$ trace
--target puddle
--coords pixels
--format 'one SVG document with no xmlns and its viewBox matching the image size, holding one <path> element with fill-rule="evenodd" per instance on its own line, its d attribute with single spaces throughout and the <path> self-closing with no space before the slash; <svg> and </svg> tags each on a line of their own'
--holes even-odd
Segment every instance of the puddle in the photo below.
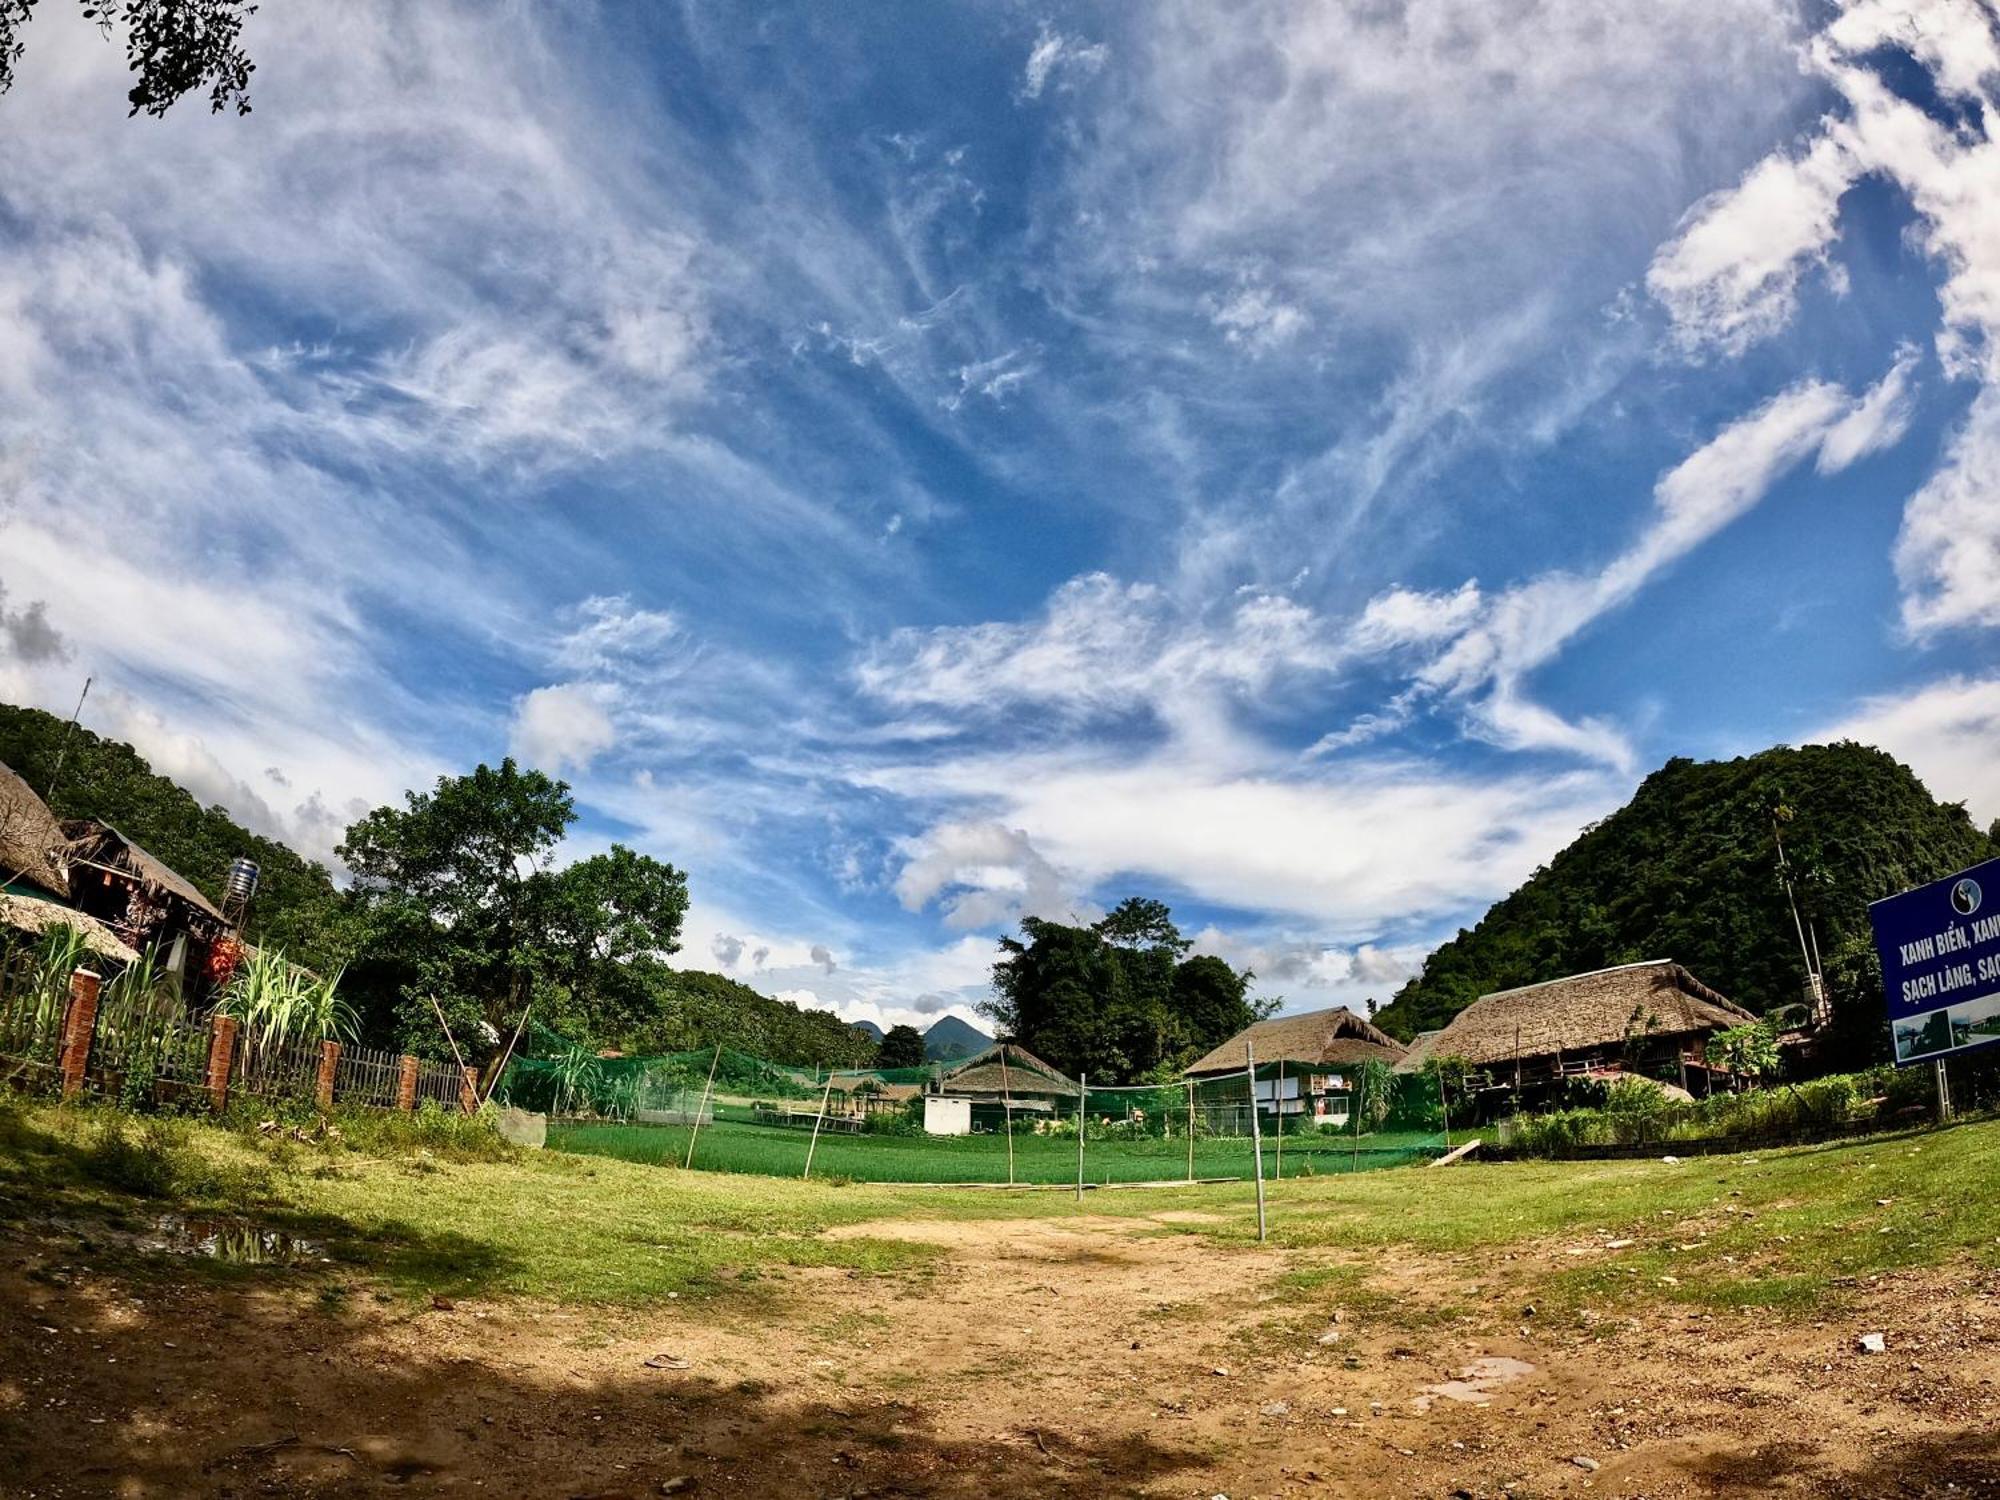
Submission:
<svg viewBox="0 0 2000 1500">
<path fill-rule="evenodd" d="M 201 1257 L 233 1264 L 287 1266 L 327 1262 L 322 1243 L 240 1220 L 168 1214 L 155 1220 L 151 1233 L 140 1238 L 140 1248 L 160 1253 Z"/>
<path fill-rule="evenodd" d="M 1435 1400 L 1441 1398 L 1457 1402 L 1484 1404 L 1490 1401 L 1500 1387 L 1533 1373 L 1536 1367 L 1527 1361 L 1503 1356 L 1479 1358 L 1459 1372 L 1458 1378 L 1425 1387 L 1414 1403 L 1418 1411 L 1427 1412 Z"/>
</svg>

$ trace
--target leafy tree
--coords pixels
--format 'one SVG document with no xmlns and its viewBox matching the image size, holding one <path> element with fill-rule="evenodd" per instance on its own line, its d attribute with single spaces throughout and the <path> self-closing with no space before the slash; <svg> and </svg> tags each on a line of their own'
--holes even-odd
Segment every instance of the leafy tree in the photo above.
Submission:
<svg viewBox="0 0 2000 1500">
<path fill-rule="evenodd" d="M 128 96 L 131 114 L 162 116 L 173 103 L 194 89 L 207 87 L 212 113 L 233 107 L 240 116 L 250 112 L 249 81 L 255 66 L 240 42 L 243 23 L 259 8 L 246 0 L 82 0 L 82 13 L 109 40 L 121 24 L 125 32 L 128 66 L 135 79 Z M 26 51 L 20 33 L 34 13 L 38 0 L 0 0 L 0 95 L 12 88 L 15 67 Z"/>
<path fill-rule="evenodd" d="M 1769 1024 L 1757 1021 L 1718 1032 L 1708 1040 L 1705 1056 L 1710 1066 L 1728 1069 L 1732 1075 L 1732 1086 L 1739 1086 L 1742 1077 L 1758 1078 L 1777 1071 L 1779 1057 L 1775 1032 Z"/>
<path fill-rule="evenodd" d="M 909 1068 L 922 1067 L 926 1061 L 923 1035 L 912 1025 L 900 1024 L 892 1027 L 885 1035 L 877 1051 L 875 1063 L 878 1068 Z"/>
<path fill-rule="evenodd" d="M 1217 958 L 1184 956 L 1189 948 L 1162 902 L 1133 897 L 1091 927 L 1075 927 L 1035 918 L 1023 919 L 1022 938 L 1002 938 L 1003 956 L 994 968 L 994 995 L 981 1008 L 1005 1034 L 1061 1069 L 1115 1082 L 1172 1076 L 1187 1061 L 1251 1023 L 1261 1010 L 1247 998 L 1248 974 L 1238 974 Z"/>
<path fill-rule="evenodd" d="M 1224 960 L 1210 955 L 1196 955 L 1181 962 L 1174 971 L 1172 985 L 1172 1010 L 1177 1029 L 1179 1065 L 1183 1066 L 1277 1009 L 1279 1000 L 1252 1001 L 1248 992 L 1254 974 L 1233 970 Z"/>
<path fill-rule="evenodd" d="M 1834 1016 L 1823 1057 L 1828 1067 L 1855 1066 L 1886 1056 L 1887 1038 L 1866 910 L 1870 902 L 2000 854 L 2000 841 L 1975 826 L 1961 805 L 1937 802 L 1912 772 L 1878 749 L 1845 743 L 1772 750 L 1726 762 L 1671 761 L 1645 780 L 1629 804 L 1584 833 L 1470 929 L 1441 945 L 1375 1020 L 1402 1039 L 1443 1026 L 1464 1006 L 1492 991 L 1628 962 L 1668 957 L 1758 1014 L 1800 1000 L 1806 982 L 1798 928 L 1818 939 Z M 1795 925 L 1778 859 L 1776 835 L 1781 833 L 1801 919 Z M 1773 824 L 1778 807 L 1793 815 Z"/>
<path fill-rule="evenodd" d="M 350 827 L 339 852 L 354 876 L 353 899 L 369 921 L 370 949 L 350 975 L 356 988 L 372 993 L 375 1015 L 392 1008 L 401 1045 L 436 1056 L 447 1050 L 435 1016 L 441 1010 L 462 1048 L 489 1049 L 533 999 L 544 1023 L 573 1037 L 597 1037 L 649 1009 L 648 965 L 675 951 L 686 902 L 685 877 L 672 867 L 619 846 L 557 872 L 552 858 L 575 813 L 568 785 L 506 760 L 496 769 L 483 764 L 466 776 L 440 778 L 433 792 L 408 794 L 404 808 L 380 807 Z"/>
</svg>

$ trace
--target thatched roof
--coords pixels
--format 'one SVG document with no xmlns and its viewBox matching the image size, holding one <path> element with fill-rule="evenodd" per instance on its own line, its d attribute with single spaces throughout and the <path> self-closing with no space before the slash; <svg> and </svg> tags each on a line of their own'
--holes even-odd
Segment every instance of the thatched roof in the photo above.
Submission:
<svg viewBox="0 0 2000 1500">
<path fill-rule="evenodd" d="M 1393 1064 L 1405 1054 L 1401 1043 L 1344 1006 L 1257 1022 L 1219 1046 L 1185 1070 L 1188 1077 L 1237 1072 L 1244 1068 L 1246 1042 L 1253 1047 L 1258 1066 L 1282 1062 L 1305 1065 L 1352 1064 L 1371 1059 Z"/>
<path fill-rule="evenodd" d="M 1031 1096 L 1077 1098 L 1079 1084 L 1015 1043 L 998 1043 L 944 1070 L 938 1081 L 941 1092 L 954 1095 Z"/>
<path fill-rule="evenodd" d="M 121 939 L 109 926 L 86 914 L 55 902 L 0 891 L 0 925 L 38 937 L 53 928 L 74 927 L 83 934 L 87 946 L 95 957 L 123 966 L 137 959 L 140 954 Z"/>
<path fill-rule="evenodd" d="M 1414 1073 L 1419 1071 L 1434 1052 L 1436 1040 L 1442 1033 L 1441 1028 L 1418 1033 L 1410 1042 L 1403 1057 L 1394 1064 L 1394 1071 L 1398 1073 Z"/>
<path fill-rule="evenodd" d="M 80 859 L 126 871 L 146 885 L 170 894 L 221 922 L 225 921 L 222 914 L 197 887 L 177 872 L 110 825 L 89 819 L 69 820 L 63 825 L 71 840 L 71 847 Z"/>
<path fill-rule="evenodd" d="M 1434 1055 L 1460 1057 L 1479 1067 L 1564 1052 L 1580 1053 L 1622 1044 L 1633 1035 L 1664 1038 L 1721 1030 L 1755 1021 L 1756 1017 L 1697 980 L 1677 962 L 1656 960 L 1581 974 L 1483 996 L 1459 1014 L 1433 1041 Z"/>
<path fill-rule="evenodd" d="M 16 772 L 0 762 L 0 886 L 19 878 L 59 896 L 68 896 L 70 888 L 60 855 L 67 841 L 62 827 L 45 803 Z"/>
</svg>

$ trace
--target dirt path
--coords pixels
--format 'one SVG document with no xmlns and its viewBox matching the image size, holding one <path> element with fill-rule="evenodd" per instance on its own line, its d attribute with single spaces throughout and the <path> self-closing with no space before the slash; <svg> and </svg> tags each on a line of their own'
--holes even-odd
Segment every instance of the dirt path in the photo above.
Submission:
<svg viewBox="0 0 2000 1500">
<path fill-rule="evenodd" d="M 1280 1276 L 1329 1264 L 1187 1236 L 1184 1214 L 1151 1219 L 869 1224 L 851 1232 L 916 1238 L 946 1249 L 935 1270 L 894 1277 L 795 1271 L 739 1300 L 626 1313 L 501 1304 L 411 1308 L 267 1276 L 240 1290 L 94 1272 L 95 1252 L 70 1240 L 0 1242 L 0 1493 L 45 1496 L 467 1494 L 632 1497 L 675 1493 L 788 1497 L 1720 1495 L 2000 1495 L 2000 1307 L 1995 1280 L 1927 1273 L 1869 1287 L 1835 1326 L 1776 1326 L 1752 1315 L 1601 1317 L 1552 1331 L 1518 1302 L 1533 1254 L 1494 1268 L 1407 1259 L 1339 1268 L 1312 1294 L 1280 1288 Z M 1887 1355 L 1856 1353 L 1856 1327 L 1886 1331 Z"/>
</svg>

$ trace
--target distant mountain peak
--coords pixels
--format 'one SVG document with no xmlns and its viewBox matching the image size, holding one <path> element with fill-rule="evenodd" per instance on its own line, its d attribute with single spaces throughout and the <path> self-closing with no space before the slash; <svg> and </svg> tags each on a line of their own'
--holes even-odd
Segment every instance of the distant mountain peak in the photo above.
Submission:
<svg viewBox="0 0 2000 1500">
<path fill-rule="evenodd" d="M 925 1050 L 927 1059 L 934 1061 L 951 1061 L 971 1056 L 992 1045 L 994 1038 L 956 1016 L 944 1015 L 931 1025 L 925 1034 Z"/>
</svg>

